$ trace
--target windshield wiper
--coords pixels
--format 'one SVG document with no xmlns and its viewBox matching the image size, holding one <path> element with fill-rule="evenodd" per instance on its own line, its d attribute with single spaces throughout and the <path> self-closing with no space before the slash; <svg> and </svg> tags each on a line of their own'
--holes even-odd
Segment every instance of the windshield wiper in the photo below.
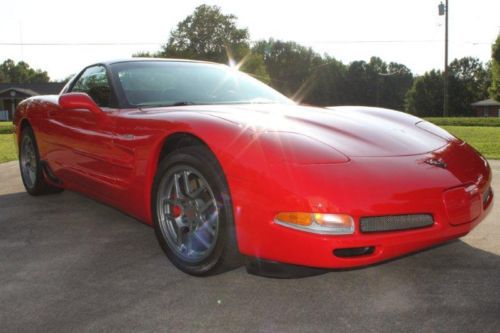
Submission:
<svg viewBox="0 0 500 333">
<path fill-rule="evenodd" d="M 182 106 L 191 105 L 195 105 L 196 103 L 185 101 L 178 101 L 180 102 L 171 103 L 165 104 L 167 103 L 141 103 L 136 105 L 137 107 L 146 108 L 168 107 Z"/>
<path fill-rule="evenodd" d="M 186 101 L 178 101 L 180 102 L 176 102 L 165 106 L 182 106 L 191 105 L 195 105 L 195 103 Z"/>
</svg>

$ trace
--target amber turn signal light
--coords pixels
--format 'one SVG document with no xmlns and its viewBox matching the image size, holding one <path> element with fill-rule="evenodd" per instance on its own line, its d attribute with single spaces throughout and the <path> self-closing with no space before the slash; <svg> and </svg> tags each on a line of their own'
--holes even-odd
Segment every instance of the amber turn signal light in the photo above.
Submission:
<svg viewBox="0 0 500 333">
<path fill-rule="evenodd" d="M 346 214 L 331 214 L 315 213 L 293 212 L 281 212 L 276 215 L 275 219 L 275 223 L 280 225 L 299 230 L 319 234 L 333 234 L 337 235 L 346 234 L 354 234 L 354 221 L 352 217 Z"/>
</svg>

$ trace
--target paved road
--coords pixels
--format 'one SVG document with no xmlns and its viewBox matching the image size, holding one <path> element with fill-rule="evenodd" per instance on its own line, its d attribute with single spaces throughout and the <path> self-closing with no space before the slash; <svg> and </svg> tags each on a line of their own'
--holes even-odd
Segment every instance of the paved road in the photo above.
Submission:
<svg viewBox="0 0 500 333">
<path fill-rule="evenodd" d="M 500 322 L 500 162 L 494 163 L 494 185 L 497 193 L 495 210 L 478 228 L 462 240 L 387 263 L 353 271 L 333 272 L 309 278 L 290 280 L 275 280 L 248 275 L 243 268 L 210 278 L 194 278 L 181 273 L 170 264 L 161 252 L 151 228 L 115 210 L 71 192 L 36 198 L 30 197 L 22 189 L 16 162 L 0 164 L 0 332 L 156 331 L 185 332 L 367 332 L 499 332 Z"/>
</svg>

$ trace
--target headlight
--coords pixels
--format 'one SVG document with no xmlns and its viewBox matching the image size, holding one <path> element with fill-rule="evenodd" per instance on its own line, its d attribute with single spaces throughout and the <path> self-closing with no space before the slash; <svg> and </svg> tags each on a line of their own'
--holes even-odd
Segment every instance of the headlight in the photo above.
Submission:
<svg viewBox="0 0 500 333">
<path fill-rule="evenodd" d="M 351 216 L 344 214 L 331 214 L 313 213 L 291 212 L 283 212 L 276 215 L 275 219 L 275 223 L 286 227 L 311 233 L 322 234 L 341 235 L 354 233 L 354 221 Z"/>
<path fill-rule="evenodd" d="M 298 165 L 323 164 L 336 164 L 349 162 L 349 158 L 339 151 L 332 147 L 316 139 L 301 134 L 284 132 L 268 132 L 259 136 L 259 140 L 264 146 L 263 151 L 269 163 L 277 164 L 290 163 Z"/>
</svg>

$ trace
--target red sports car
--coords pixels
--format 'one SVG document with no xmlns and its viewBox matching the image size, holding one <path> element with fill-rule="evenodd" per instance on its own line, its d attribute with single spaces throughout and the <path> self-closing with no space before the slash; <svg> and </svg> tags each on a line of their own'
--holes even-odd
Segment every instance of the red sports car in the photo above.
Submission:
<svg viewBox="0 0 500 333">
<path fill-rule="evenodd" d="M 251 259 L 251 269 L 279 267 L 350 268 L 384 261 L 465 235 L 483 219 L 492 205 L 491 170 L 485 158 L 467 144 L 438 127 L 408 114 L 380 108 L 354 107 L 317 108 L 298 105 L 259 81 L 228 66 L 204 62 L 154 59 L 136 59 L 98 63 L 85 68 L 69 82 L 58 96 L 40 96 L 28 99 L 19 105 L 15 118 L 21 175 L 26 190 L 33 195 L 70 189 L 109 204 L 153 226 L 160 245 L 173 264 L 188 274 L 205 275 L 237 266 L 244 255 Z M 278 272 L 267 268 L 268 276 Z"/>
</svg>

